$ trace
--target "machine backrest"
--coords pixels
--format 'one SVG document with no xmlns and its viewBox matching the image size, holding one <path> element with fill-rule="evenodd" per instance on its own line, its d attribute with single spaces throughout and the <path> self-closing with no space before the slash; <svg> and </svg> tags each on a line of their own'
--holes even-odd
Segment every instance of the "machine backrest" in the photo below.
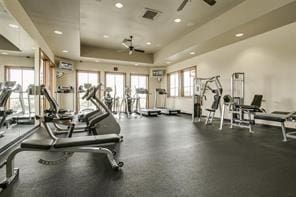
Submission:
<svg viewBox="0 0 296 197">
<path fill-rule="evenodd" d="M 50 105 L 50 110 L 54 113 L 58 113 L 59 111 L 59 106 L 56 100 L 51 96 L 49 92 L 45 86 L 41 86 L 44 97 L 45 96 L 48 101 Z"/>
<path fill-rule="evenodd" d="M 253 101 L 252 101 L 251 105 L 254 106 L 258 107 L 259 109 L 261 107 L 263 98 L 263 95 L 254 95 Z"/>
<path fill-rule="evenodd" d="M 211 107 L 213 110 L 217 110 L 219 106 L 221 98 L 221 96 L 217 94 L 214 95 L 214 100 Z"/>
</svg>

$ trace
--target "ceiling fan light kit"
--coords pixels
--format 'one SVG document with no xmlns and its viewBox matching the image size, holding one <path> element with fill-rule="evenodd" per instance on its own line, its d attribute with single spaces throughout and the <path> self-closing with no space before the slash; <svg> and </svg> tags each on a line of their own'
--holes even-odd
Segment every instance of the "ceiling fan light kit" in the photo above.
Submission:
<svg viewBox="0 0 296 197">
<path fill-rule="evenodd" d="M 128 50 L 129 55 L 132 55 L 134 52 L 145 53 L 145 51 L 140 49 L 135 48 L 133 45 L 133 36 L 129 36 L 131 37 L 127 39 L 126 37 L 122 42 L 122 45 L 128 49 L 129 51 Z"/>
</svg>

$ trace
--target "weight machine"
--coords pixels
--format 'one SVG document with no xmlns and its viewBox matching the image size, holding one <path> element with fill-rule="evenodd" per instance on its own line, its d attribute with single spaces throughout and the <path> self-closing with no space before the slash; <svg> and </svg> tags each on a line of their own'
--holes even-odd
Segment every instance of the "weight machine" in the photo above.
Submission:
<svg viewBox="0 0 296 197">
<path fill-rule="evenodd" d="M 229 95 L 225 95 L 223 99 L 224 100 L 222 108 L 222 113 L 220 121 L 220 128 L 218 129 L 222 130 L 224 122 L 225 110 L 227 107 L 230 114 L 230 128 L 233 128 L 235 126 L 243 128 L 248 128 L 250 133 L 253 133 L 252 128 L 252 127 L 255 123 L 254 118 L 254 113 L 256 112 L 260 112 L 264 111 L 261 107 L 263 96 L 261 95 L 254 95 L 254 96 L 253 100 L 250 105 L 245 105 L 245 73 L 239 72 L 235 73 L 233 73 L 231 77 L 231 96 Z"/>
<path fill-rule="evenodd" d="M 210 121 L 211 123 L 213 119 L 215 114 L 215 113 L 218 108 L 219 108 L 221 112 L 220 99 L 222 95 L 223 89 L 219 79 L 221 77 L 217 75 L 209 78 L 194 78 L 193 100 L 193 106 L 192 121 L 195 122 L 200 122 L 203 114 L 202 111 L 204 107 L 204 100 L 206 100 L 206 95 L 207 91 L 211 91 L 214 95 L 214 101 L 212 107 L 213 108 L 207 109 L 204 110 L 209 111 L 209 113 L 206 120 L 206 124 Z"/>
</svg>

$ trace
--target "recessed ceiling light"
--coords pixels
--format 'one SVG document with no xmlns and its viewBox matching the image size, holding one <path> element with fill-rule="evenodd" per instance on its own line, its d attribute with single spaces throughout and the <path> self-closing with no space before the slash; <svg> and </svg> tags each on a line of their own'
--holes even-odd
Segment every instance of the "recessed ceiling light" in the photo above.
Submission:
<svg viewBox="0 0 296 197">
<path fill-rule="evenodd" d="M 99 60 L 95 60 L 95 62 L 101 62 Z"/>
<path fill-rule="evenodd" d="M 105 35 L 102 37 L 106 38 L 109 38 L 109 35 Z"/>
<path fill-rule="evenodd" d="M 165 63 L 169 64 L 172 62 L 168 61 Z"/>
<path fill-rule="evenodd" d="M 195 52 L 192 51 L 191 53 L 190 51 L 190 55 L 195 55 Z"/>
<path fill-rule="evenodd" d="M 244 33 L 239 33 L 235 34 L 236 37 L 240 37 L 244 36 Z"/>
<path fill-rule="evenodd" d="M 174 20 L 174 22 L 179 23 L 182 21 L 180 18 L 178 18 Z"/>
<path fill-rule="evenodd" d="M 140 64 L 136 63 L 135 66 L 138 66 Z"/>
<path fill-rule="evenodd" d="M 147 45 L 151 45 L 153 43 L 149 42 L 146 42 Z"/>
<path fill-rule="evenodd" d="M 66 50 L 62 50 L 63 53 L 68 53 L 70 51 Z"/>
<path fill-rule="evenodd" d="M 60 35 L 64 34 L 63 33 L 62 31 L 56 30 L 55 29 L 54 33 Z"/>
<path fill-rule="evenodd" d="M 118 3 L 115 4 L 115 7 L 120 8 L 124 7 L 123 6 L 123 4 L 118 2 Z"/>
<path fill-rule="evenodd" d="M 18 27 L 19 29 L 19 26 L 14 24 L 9 24 L 9 27 L 17 29 Z"/>
<path fill-rule="evenodd" d="M 4 52 L 0 53 L 3 55 L 8 55 L 8 53 Z"/>
</svg>

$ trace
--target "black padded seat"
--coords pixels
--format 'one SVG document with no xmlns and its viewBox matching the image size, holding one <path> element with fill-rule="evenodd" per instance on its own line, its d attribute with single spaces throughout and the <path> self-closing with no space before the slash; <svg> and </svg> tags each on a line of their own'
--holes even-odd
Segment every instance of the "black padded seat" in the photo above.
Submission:
<svg viewBox="0 0 296 197">
<path fill-rule="evenodd" d="M 217 110 L 213 109 L 205 109 L 210 112 L 215 112 Z"/>
<path fill-rule="evenodd" d="M 258 110 L 260 109 L 256 106 L 252 105 L 238 105 L 238 107 L 246 110 Z"/>
<path fill-rule="evenodd" d="M 89 136 L 85 136 L 69 138 L 59 138 L 54 145 L 54 148 L 66 148 L 80 146 L 96 145 L 97 144 L 115 143 L 120 142 L 120 136 L 115 134 L 107 134 L 105 135 Z"/>
<path fill-rule="evenodd" d="M 285 122 L 286 120 L 286 115 L 284 114 L 275 114 L 271 113 L 273 114 L 260 113 L 256 113 L 254 117 L 255 119 L 259 119 L 269 121 L 281 122 Z"/>
<path fill-rule="evenodd" d="M 21 144 L 21 148 L 27 148 L 38 149 L 47 150 L 51 148 L 53 143 L 54 143 L 54 140 L 50 139 L 30 139 L 23 141 Z"/>
</svg>

